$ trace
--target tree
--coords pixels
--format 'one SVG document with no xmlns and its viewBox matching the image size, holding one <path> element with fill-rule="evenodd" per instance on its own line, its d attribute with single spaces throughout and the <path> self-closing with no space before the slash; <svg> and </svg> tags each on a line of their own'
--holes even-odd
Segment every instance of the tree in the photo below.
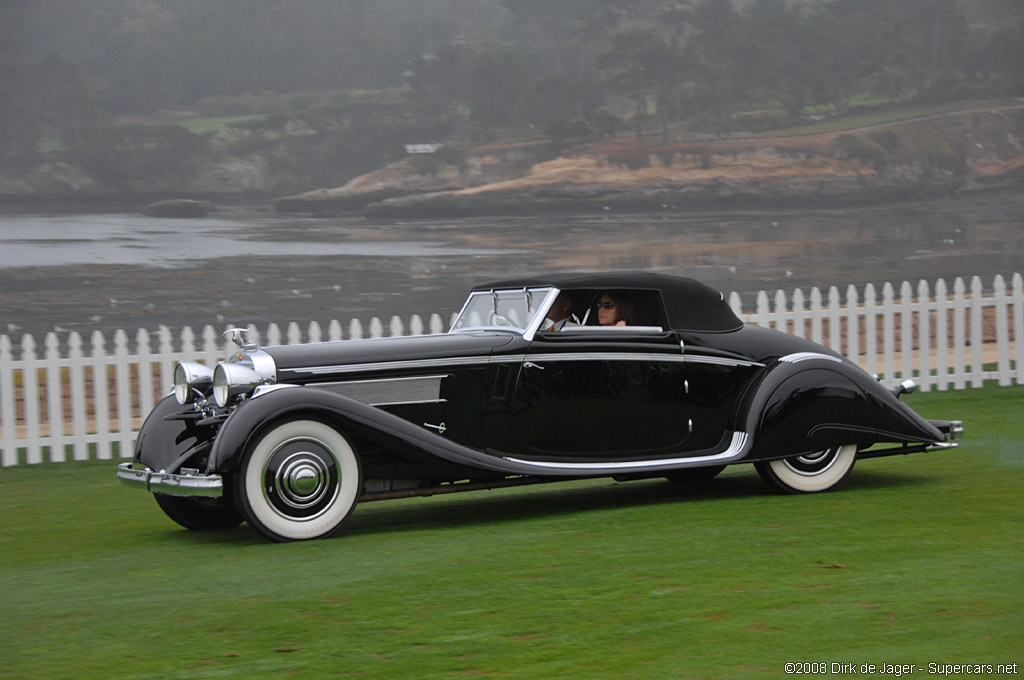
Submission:
<svg viewBox="0 0 1024 680">
<path fill-rule="evenodd" d="M 464 132 L 464 122 L 471 120 L 482 124 L 485 129 L 510 122 L 521 101 L 526 97 L 531 85 L 528 58 L 512 47 L 492 44 L 474 45 L 456 43 L 437 50 L 437 54 L 425 55 L 410 67 L 408 76 L 409 98 L 426 119 L 442 122 L 458 135 Z"/>
<path fill-rule="evenodd" d="M 667 111 L 669 103 L 669 96 L 678 84 L 685 62 L 677 36 L 671 35 L 665 40 L 655 31 L 644 29 L 636 29 L 614 35 L 611 49 L 602 56 L 599 63 L 608 73 L 605 83 L 609 88 L 635 100 L 638 104 L 634 118 L 637 141 L 641 141 L 643 133 L 643 119 L 647 111 L 646 103 L 648 95 L 654 96 L 662 141 L 667 143 Z"/>
<path fill-rule="evenodd" d="M 811 99 L 815 81 L 820 78 L 816 65 L 814 36 L 803 19 L 799 6 L 791 5 L 784 0 L 754 0 L 742 18 L 743 32 L 740 61 L 745 69 L 749 69 L 749 79 L 765 98 L 778 98 L 789 116 L 795 119 Z"/>
<path fill-rule="evenodd" d="M 708 112 L 720 131 L 731 132 L 732 116 L 735 108 L 747 95 L 752 85 L 751 74 L 741 59 L 742 51 L 743 28 L 740 15 L 735 11 L 730 2 L 718 0 L 704 0 L 696 6 L 693 20 L 695 31 L 688 44 L 686 57 L 691 65 L 696 88 L 698 103 Z"/>
<path fill-rule="evenodd" d="M 967 49 L 967 68 L 975 79 L 982 81 L 1000 79 L 1007 83 L 1009 91 L 1016 94 L 1024 94 L 1024 13 L 991 27 L 979 29 L 972 44 Z"/>
<path fill-rule="evenodd" d="M 0 82 L 4 85 L 0 99 L 0 153 L 21 155 L 34 154 L 45 138 L 63 139 L 71 142 L 80 141 L 81 128 L 85 121 L 95 115 L 94 103 L 80 68 L 55 54 L 51 54 L 38 61 L 27 63 L 12 63 L 0 64 Z"/>
<path fill-rule="evenodd" d="M 552 59 L 554 77 L 576 85 L 575 90 L 579 97 L 575 103 L 575 118 L 584 118 L 587 113 L 587 100 L 592 99 L 598 79 L 595 67 L 596 56 L 606 49 L 616 28 L 625 20 L 640 13 L 643 8 L 642 0 L 559 0 L 555 2 L 548 0 L 501 0 L 501 5 L 514 14 L 537 25 L 546 36 L 544 44 Z"/>
</svg>

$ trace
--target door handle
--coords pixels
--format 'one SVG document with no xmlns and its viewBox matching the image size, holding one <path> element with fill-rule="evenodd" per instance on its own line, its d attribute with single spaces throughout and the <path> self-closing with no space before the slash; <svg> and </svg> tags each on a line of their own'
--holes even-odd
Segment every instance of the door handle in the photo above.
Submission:
<svg viewBox="0 0 1024 680">
<path fill-rule="evenodd" d="M 535 363 L 529 361 L 525 361 L 523 365 L 527 368 L 535 368 L 540 370 L 544 370 L 544 366 L 539 365 Z"/>
</svg>

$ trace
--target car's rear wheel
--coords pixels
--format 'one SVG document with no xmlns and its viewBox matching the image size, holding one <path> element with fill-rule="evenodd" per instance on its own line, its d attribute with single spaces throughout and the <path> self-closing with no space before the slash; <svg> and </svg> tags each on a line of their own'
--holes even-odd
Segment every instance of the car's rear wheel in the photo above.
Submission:
<svg viewBox="0 0 1024 680">
<path fill-rule="evenodd" d="M 322 538 L 335 533 L 355 508 L 361 487 L 361 472 L 358 459 L 348 440 L 334 428 L 320 421 L 308 420 L 292 420 L 275 425 L 258 437 L 245 453 L 236 480 L 236 492 L 240 507 L 253 528 L 275 541 L 292 541 Z"/>
<path fill-rule="evenodd" d="M 199 498 L 175 496 L 156 493 L 154 497 L 158 505 L 170 519 L 189 530 L 208 530 L 233 528 L 243 522 L 244 518 L 230 498 Z"/>
<path fill-rule="evenodd" d="M 857 449 L 856 445 L 847 445 L 789 458 L 756 462 L 755 467 L 763 480 L 787 493 L 814 493 L 829 490 L 841 482 L 852 470 L 856 459 Z"/>
</svg>

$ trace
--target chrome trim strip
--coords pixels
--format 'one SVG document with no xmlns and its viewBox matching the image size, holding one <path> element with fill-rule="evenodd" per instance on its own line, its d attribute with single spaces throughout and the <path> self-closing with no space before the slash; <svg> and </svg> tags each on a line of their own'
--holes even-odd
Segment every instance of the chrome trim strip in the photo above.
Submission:
<svg viewBox="0 0 1024 680">
<path fill-rule="evenodd" d="M 582 326 L 576 326 L 568 327 L 562 332 L 585 333 L 640 333 L 659 334 L 665 332 L 661 326 L 641 326 L 637 325 L 631 326 Z"/>
<path fill-rule="evenodd" d="M 190 496 L 219 497 L 223 495 L 223 481 L 221 475 L 175 474 L 169 474 L 165 472 L 155 472 L 147 468 L 142 470 L 134 469 L 133 464 L 129 462 L 118 465 L 117 477 L 122 484 L 152 492 L 180 496 Z"/>
<path fill-rule="evenodd" d="M 519 363 L 527 361 L 533 362 L 582 361 L 629 361 L 682 363 L 686 358 L 675 354 L 647 353 L 585 352 L 576 353 L 540 353 L 494 357 L 493 361 L 500 363 Z"/>
<path fill-rule="evenodd" d="M 503 457 L 508 461 L 540 468 L 551 469 L 562 469 L 574 471 L 603 472 L 601 471 L 616 472 L 638 470 L 644 470 L 663 467 L 669 468 L 683 464 L 721 462 L 744 455 L 748 450 L 751 439 L 749 434 L 744 432 L 734 432 L 730 444 L 723 452 L 706 456 L 659 459 L 640 461 L 597 463 L 567 463 L 540 461 L 534 461 L 510 457 Z"/>
<path fill-rule="evenodd" d="M 582 353 L 554 353 L 519 355 L 509 355 L 502 357 L 494 357 L 493 362 L 515 362 L 524 361 L 538 362 L 545 361 L 631 361 L 677 363 L 694 363 L 741 367 L 763 367 L 764 364 L 752 361 L 738 360 L 719 357 L 711 357 L 695 355 L 683 355 L 655 353 L 580 352 Z"/>
<path fill-rule="evenodd" d="M 693 363 L 742 367 L 763 367 L 765 364 L 753 361 L 732 359 L 721 357 L 687 355 L 686 362 Z"/>
<path fill-rule="evenodd" d="M 812 427 L 808 432 L 808 438 L 816 436 L 825 430 L 834 430 L 842 432 L 852 432 L 866 435 L 883 434 L 873 427 L 849 425 L 838 423 L 821 423 Z M 886 433 L 891 435 L 898 440 L 899 435 L 892 433 Z"/>
<path fill-rule="evenodd" d="M 818 352 L 800 352 L 788 355 L 779 358 L 779 362 L 796 363 L 809 360 L 820 359 L 831 361 L 837 363 L 842 363 L 843 359 Z"/>
<path fill-rule="evenodd" d="M 487 365 L 492 359 L 488 356 L 480 356 L 478 357 L 448 358 L 434 359 L 386 361 L 358 364 L 339 365 L 312 367 L 299 367 L 289 370 L 297 372 L 307 372 L 316 375 L 330 373 L 351 373 L 384 369 L 433 368 L 444 368 L 465 365 L 473 366 L 478 365 Z"/>
<path fill-rule="evenodd" d="M 759 362 L 695 355 L 681 355 L 666 353 L 652 353 L 583 352 L 572 353 L 515 354 L 492 357 L 487 356 L 415 360 L 404 360 L 358 364 L 311 367 L 298 367 L 290 370 L 298 372 L 307 372 L 316 375 L 335 373 L 342 374 L 387 369 L 426 369 L 486 365 L 492 363 L 508 363 L 566 361 L 632 361 L 636 362 L 693 363 L 740 367 L 761 367 L 765 365 Z"/>
<path fill-rule="evenodd" d="M 513 334 L 523 336 L 523 330 L 515 327 L 507 326 L 474 326 L 462 329 L 453 329 L 447 332 L 447 334 L 464 334 L 469 333 L 492 332 Z"/>
</svg>

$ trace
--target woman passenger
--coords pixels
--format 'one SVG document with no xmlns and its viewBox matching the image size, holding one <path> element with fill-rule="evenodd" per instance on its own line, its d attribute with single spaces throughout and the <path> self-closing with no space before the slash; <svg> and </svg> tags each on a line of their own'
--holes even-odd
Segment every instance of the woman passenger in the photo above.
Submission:
<svg viewBox="0 0 1024 680">
<path fill-rule="evenodd" d="M 621 294 L 613 292 L 606 292 L 601 295 L 600 301 L 596 303 L 598 315 L 598 323 L 602 326 L 621 326 L 634 325 L 632 305 Z"/>
</svg>

